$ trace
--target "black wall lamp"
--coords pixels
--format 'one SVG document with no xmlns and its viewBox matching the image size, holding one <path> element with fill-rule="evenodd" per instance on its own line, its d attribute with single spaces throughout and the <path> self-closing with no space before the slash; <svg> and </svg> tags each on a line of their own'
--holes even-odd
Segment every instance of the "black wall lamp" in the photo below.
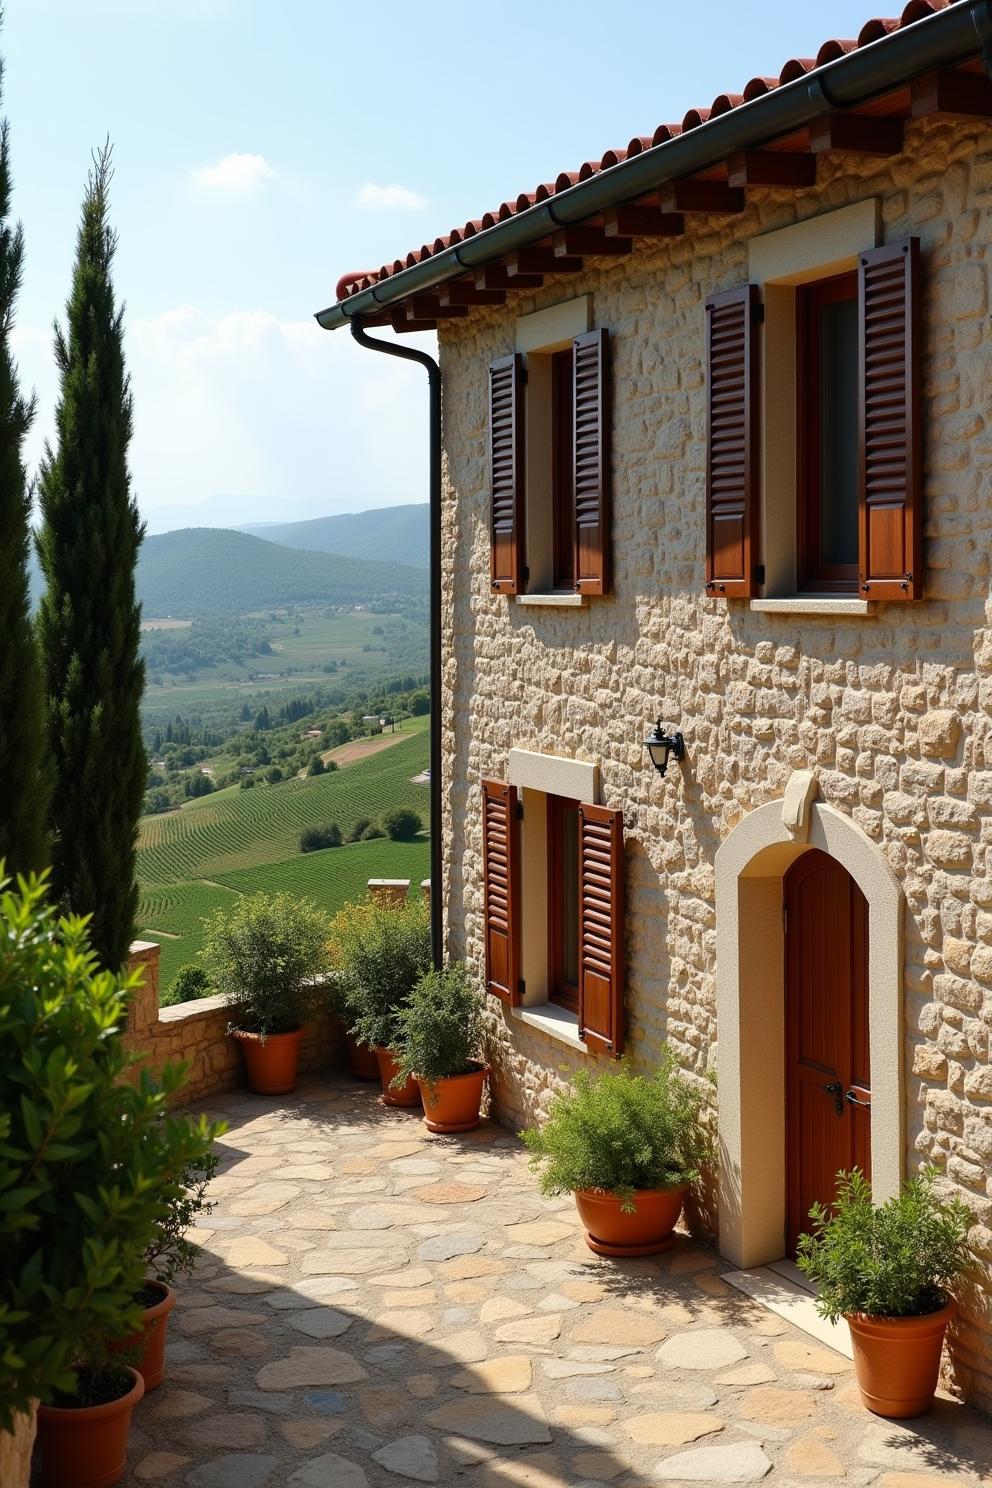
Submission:
<svg viewBox="0 0 992 1488">
<path fill-rule="evenodd" d="M 685 755 L 685 743 L 683 734 L 678 730 L 670 734 L 665 732 L 660 718 L 645 742 L 645 746 L 657 771 L 663 778 L 666 774 L 669 760 L 673 755 L 676 761 L 681 761 Z"/>
</svg>

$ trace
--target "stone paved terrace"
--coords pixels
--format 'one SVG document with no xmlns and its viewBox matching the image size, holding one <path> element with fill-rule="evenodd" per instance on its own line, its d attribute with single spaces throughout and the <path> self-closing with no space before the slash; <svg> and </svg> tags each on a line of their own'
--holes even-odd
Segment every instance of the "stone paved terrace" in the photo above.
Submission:
<svg viewBox="0 0 992 1488">
<path fill-rule="evenodd" d="M 619 1264 L 595 1258 L 583 1242 L 571 1200 L 542 1200 L 519 1142 L 498 1125 L 461 1137 L 431 1137 L 416 1114 L 382 1109 L 374 1090 L 343 1078 L 305 1084 L 294 1097 L 270 1100 L 230 1094 L 208 1104 L 230 1122 L 197 1276 L 183 1287 L 172 1324 L 168 1381 L 136 1410 L 128 1482 L 191 1488 L 400 1488 L 411 1481 L 481 1488 L 584 1488 L 731 1482 L 879 1484 L 879 1488 L 930 1488 L 939 1483 L 992 1484 L 992 1426 L 950 1399 L 909 1427 L 875 1420 L 858 1403 L 849 1362 L 723 1284 L 719 1257 L 685 1239 L 660 1259 Z"/>
</svg>

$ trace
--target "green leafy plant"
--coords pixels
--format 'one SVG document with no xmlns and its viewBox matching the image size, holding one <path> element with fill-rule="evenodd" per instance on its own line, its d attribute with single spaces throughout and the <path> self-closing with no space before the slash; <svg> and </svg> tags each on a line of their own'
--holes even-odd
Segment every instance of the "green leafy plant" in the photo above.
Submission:
<svg viewBox="0 0 992 1488">
<path fill-rule="evenodd" d="M 212 986 L 227 998 L 231 1014 L 231 1029 L 267 1035 L 296 1031 L 325 998 L 321 982 L 330 968 L 328 917 L 310 900 L 283 893 L 273 895 L 258 893 L 240 898 L 233 908 L 219 910 L 207 921 L 205 944 L 199 954 Z"/>
<path fill-rule="evenodd" d="M 182 1086 L 183 1068 L 169 1065 L 156 1082 L 124 1049 L 122 1037 L 128 999 L 140 980 L 100 970 L 82 918 L 58 919 L 47 901 L 44 879 L 18 879 L 16 890 L 0 875 L 0 1392 L 0 1430 L 36 1399 L 50 1403 L 60 1392 L 81 1401 L 99 1395 L 112 1364 L 108 1346 L 134 1333 L 142 1314 L 135 1301 L 146 1274 L 146 1256 L 164 1222 L 185 1172 L 206 1167 L 217 1126 L 168 1113 L 167 1102 Z"/>
<path fill-rule="evenodd" d="M 213 994 L 207 974 L 203 968 L 194 964 L 187 964 L 179 969 L 176 974 L 166 996 L 160 999 L 163 1005 L 173 1005 L 202 998 Z"/>
<path fill-rule="evenodd" d="M 541 1191 L 548 1196 L 588 1189 L 612 1194 L 621 1199 L 624 1212 L 636 1212 L 635 1194 L 638 1189 L 667 1189 L 695 1183 L 709 1152 L 706 1131 L 700 1119 L 705 1095 L 699 1087 L 688 1082 L 680 1072 L 673 1053 L 665 1049 L 660 1066 L 649 1076 L 637 1075 L 626 1059 L 596 1078 L 584 1070 L 577 1072 L 572 1089 L 555 1095 L 550 1102 L 546 1124 L 520 1134 L 532 1154 L 531 1166 L 538 1172 Z"/>
<path fill-rule="evenodd" d="M 386 835 L 393 841 L 412 841 L 422 829 L 422 822 L 418 813 L 410 808 L 400 807 L 386 813 L 383 818 L 383 825 Z"/>
<path fill-rule="evenodd" d="M 157 1225 L 154 1235 L 144 1254 L 146 1274 L 159 1281 L 170 1285 L 180 1277 L 191 1274 L 200 1251 L 199 1247 L 187 1239 L 188 1232 L 200 1218 L 208 1216 L 214 1206 L 206 1198 L 207 1188 L 217 1169 L 219 1158 L 213 1151 L 208 1151 L 187 1165 L 167 1194 L 167 1208 Z"/>
<path fill-rule="evenodd" d="M 400 1070 L 393 1084 L 400 1087 L 410 1076 L 419 1076 L 431 1088 L 441 1079 L 467 1073 L 480 1060 L 483 1038 L 483 1002 L 471 984 L 464 963 L 455 963 L 441 970 L 430 969 L 421 976 L 398 1015 L 399 1038 L 395 1050 Z"/>
<path fill-rule="evenodd" d="M 334 918 L 332 929 L 332 947 L 348 1030 L 365 1046 L 396 1048 L 400 1038 L 399 1014 L 419 979 L 431 966 L 429 911 L 425 900 L 419 897 L 399 906 L 382 905 L 372 901 L 351 906 Z"/>
<path fill-rule="evenodd" d="M 942 1202 L 934 1191 L 935 1170 L 929 1169 L 903 1183 L 899 1193 L 876 1207 L 872 1201 L 870 1183 L 860 1169 L 838 1174 L 837 1196 L 831 1209 L 817 1203 L 810 1211 L 814 1231 L 799 1238 L 796 1264 L 818 1285 L 817 1307 L 822 1316 L 832 1321 L 853 1314 L 882 1317 L 918 1316 L 939 1310 L 948 1301 L 946 1288 L 959 1278 L 968 1262 L 967 1236 L 970 1222 L 970 1212 L 960 1200 Z"/>
</svg>

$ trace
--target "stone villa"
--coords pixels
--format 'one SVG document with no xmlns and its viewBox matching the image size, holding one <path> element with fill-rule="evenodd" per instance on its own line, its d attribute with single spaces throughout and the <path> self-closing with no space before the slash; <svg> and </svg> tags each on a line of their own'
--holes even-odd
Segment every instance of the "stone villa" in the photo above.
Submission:
<svg viewBox="0 0 992 1488">
<path fill-rule="evenodd" d="M 666 1040 L 691 1075 L 715 1071 L 720 1170 L 714 1213 L 700 1216 L 730 1263 L 752 1269 L 789 1258 L 813 1199 L 830 1199 L 836 1170 L 861 1164 L 882 1198 L 921 1163 L 932 1162 L 973 1211 L 977 1284 L 950 1342 L 956 1379 L 971 1400 L 992 1409 L 992 592 L 992 323 L 992 17 L 984 0 L 912 0 L 899 21 L 879 20 L 685 116 L 519 196 L 378 271 L 346 276 L 321 324 L 438 330 L 442 395 L 443 916 L 446 952 L 467 959 L 491 995 L 497 1046 L 492 1088 L 498 1114 L 512 1127 L 532 1119 L 558 1081 L 623 1051 L 648 1068 Z M 673 745 L 662 776 L 644 744 L 657 719 Z"/>
</svg>

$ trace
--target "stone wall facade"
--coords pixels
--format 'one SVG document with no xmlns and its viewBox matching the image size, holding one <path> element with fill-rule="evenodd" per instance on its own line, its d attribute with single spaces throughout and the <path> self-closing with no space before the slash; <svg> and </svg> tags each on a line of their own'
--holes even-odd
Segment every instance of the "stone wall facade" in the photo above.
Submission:
<svg viewBox="0 0 992 1488">
<path fill-rule="evenodd" d="M 444 893 L 447 947 L 483 974 L 481 778 L 505 779 L 511 746 L 597 762 L 603 803 L 624 808 L 627 863 L 627 1044 L 634 1062 L 649 1067 L 666 1040 L 691 1074 L 701 1076 L 716 1064 L 715 855 L 743 815 L 781 795 L 793 770 L 814 770 L 822 801 L 851 816 L 896 873 L 904 895 L 906 1171 L 931 1161 L 969 1208 L 979 1281 L 956 1339 L 956 1378 L 973 1399 L 992 1409 L 992 1063 L 992 600 L 989 581 L 992 535 L 991 323 L 992 153 L 985 124 L 925 120 L 907 125 L 904 154 L 883 162 L 833 155 L 819 158 L 819 186 L 804 191 L 749 190 L 745 212 L 726 218 L 691 217 L 686 235 L 661 243 L 641 239 L 627 260 L 588 260 L 584 271 L 439 327 L 444 401 Z M 746 280 L 749 238 L 870 197 L 880 199 L 885 242 L 918 234 L 924 263 L 925 600 L 851 617 L 759 613 L 743 601 L 710 600 L 704 590 L 705 425 L 704 300 Z M 516 317 L 579 294 L 591 294 L 596 325 L 611 329 L 613 368 L 613 596 L 574 609 L 525 607 L 490 592 L 488 457 L 488 364 L 514 349 Z M 587 1057 L 494 1008 L 493 1092 L 503 1120 L 515 1127 L 537 1119 L 549 1096 Z M 647 761 L 641 740 L 658 715 L 686 733 L 688 759 L 661 781 Z"/>
</svg>

